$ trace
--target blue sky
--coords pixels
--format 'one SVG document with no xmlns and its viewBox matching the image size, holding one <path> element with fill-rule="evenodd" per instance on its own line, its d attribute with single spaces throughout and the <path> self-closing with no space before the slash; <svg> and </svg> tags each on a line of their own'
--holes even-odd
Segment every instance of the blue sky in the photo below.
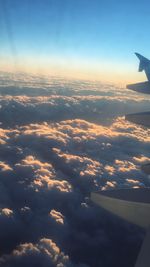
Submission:
<svg viewBox="0 0 150 267">
<path fill-rule="evenodd" d="M 132 74 L 136 73 L 138 60 L 132 55 L 135 50 L 150 58 L 150 36 L 148 33 L 148 27 L 150 24 L 150 2 L 145 0 L 143 1 L 100 0 L 45 0 L 41 1 L 37 0 L 28 0 L 24 1 L 14 0 L 0 0 L 0 58 L 2 67 L 13 63 L 19 66 L 25 65 L 45 67 L 54 66 L 62 70 L 63 68 L 84 71 L 95 73 L 101 72 L 110 74 L 112 68 L 112 73 L 116 76 L 124 73 L 128 73 Z"/>
</svg>

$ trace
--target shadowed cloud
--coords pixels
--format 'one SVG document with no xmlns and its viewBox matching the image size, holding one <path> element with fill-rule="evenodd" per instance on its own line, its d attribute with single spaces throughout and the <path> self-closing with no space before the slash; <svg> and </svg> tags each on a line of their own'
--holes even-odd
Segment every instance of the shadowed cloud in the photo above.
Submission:
<svg viewBox="0 0 150 267">
<path fill-rule="evenodd" d="M 111 95 L 106 93 L 110 90 L 108 85 L 100 85 L 107 90 L 102 95 L 98 85 L 93 84 L 94 89 L 92 94 L 92 84 L 86 83 L 72 82 L 68 96 L 65 83 L 62 89 L 57 90 L 60 85 L 60 80 L 55 80 L 56 88 L 54 82 L 48 87 L 54 87 L 50 96 L 50 89 L 46 88 L 48 95 L 40 96 L 40 90 L 37 96 L 32 96 L 32 89 L 36 90 L 36 82 L 33 78 L 30 82 L 31 89 L 28 82 L 28 95 L 19 95 L 19 88 L 16 87 L 17 96 L 3 95 L 0 99 L 0 117 L 1 121 L 0 130 L 0 246 L 1 255 L 0 260 L 0 266 L 17 267 L 30 265 L 35 266 L 93 267 L 100 266 L 104 267 L 133 266 L 142 238 L 142 232 L 136 227 L 128 224 L 94 206 L 89 199 L 91 191 L 103 190 L 112 188 L 135 187 L 143 187 L 149 185 L 149 180 L 140 170 L 141 162 L 149 161 L 150 142 L 149 131 L 133 124 L 126 122 L 122 116 L 126 109 L 134 110 L 135 105 L 141 108 L 150 101 L 143 99 L 133 99 L 127 92 L 122 94 L 118 87 L 119 95 L 115 95 L 114 88 L 110 88 Z M 90 87 L 87 91 L 84 87 Z M 59 92 L 63 89 L 63 95 Z M 99 115 L 102 119 L 100 124 Z"/>
</svg>

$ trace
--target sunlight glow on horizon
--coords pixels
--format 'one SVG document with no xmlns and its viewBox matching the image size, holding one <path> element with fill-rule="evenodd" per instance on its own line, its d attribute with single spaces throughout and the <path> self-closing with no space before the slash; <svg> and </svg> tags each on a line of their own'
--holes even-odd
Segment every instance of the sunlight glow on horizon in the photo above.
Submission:
<svg viewBox="0 0 150 267">
<path fill-rule="evenodd" d="M 33 73 L 39 75 L 46 75 L 63 76 L 66 78 L 78 79 L 95 80 L 103 82 L 114 83 L 119 85 L 124 86 L 129 83 L 147 80 L 144 73 L 138 73 L 137 68 L 138 64 L 131 68 L 130 64 L 118 64 L 118 62 L 110 62 L 102 61 L 98 63 L 90 60 L 82 60 L 70 58 L 59 59 L 54 57 L 46 58 L 48 59 L 29 58 L 17 59 L 15 60 L 11 57 L 6 58 L 2 57 L 0 64 L 0 71 L 11 72 L 22 72 Z M 22 64 L 19 63 L 22 62 Z"/>
<path fill-rule="evenodd" d="M 133 53 L 136 51 L 147 57 L 150 57 L 149 45 L 150 41 L 147 32 L 147 26 L 150 22 L 149 12 L 147 0 L 139 1 L 132 1 L 128 0 L 124 2 L 118 0 L 104 1 L 95 0 L 93 3 L 89 0 L 63 0 L 24 1 L 14 0 L 8 0 L 6 1 L 0 1 L 0 26 L 1 30 L 0 41 L 0 70 L 5 71 L 19 72 L 21 71 L 59 75 L 63 75 L 68 77 L 99 80 L 108 82 L 124 84 L 132 82 L 144 81 L 145 77 L 144 73 L 140 74 L 137 72 L 138 62 Z"/>
</svg>

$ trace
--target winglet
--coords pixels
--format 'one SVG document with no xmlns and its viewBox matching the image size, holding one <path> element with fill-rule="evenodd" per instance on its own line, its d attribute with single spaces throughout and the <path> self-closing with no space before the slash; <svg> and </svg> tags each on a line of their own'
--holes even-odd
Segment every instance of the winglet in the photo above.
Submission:
<svg viewBox="0 0 150 267">
<path fill-rule="evenodd" d="M 135 53 L 135 54 L 141 62 L 141 60 L 148 61 L 149 63 L 149 59 L 148 59 L 140 54 L 136 52 Z"/>
<path fill-rule="evenodd" d="M 140 54 L 136 52 L 135 53 L 135 54 L 138 58 L 140 60 L 139 67 L 139 72 L 142 72 L 144 70 L 146 74 L 148 81 L 150 81 L 150 60 Z"/>
</svg>

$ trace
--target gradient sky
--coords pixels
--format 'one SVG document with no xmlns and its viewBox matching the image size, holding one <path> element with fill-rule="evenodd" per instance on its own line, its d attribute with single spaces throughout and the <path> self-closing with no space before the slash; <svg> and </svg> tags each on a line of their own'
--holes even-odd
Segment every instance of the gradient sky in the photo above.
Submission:
<svg viewBox="0 0 150 267">
<path fill-rule="evenodd" d="M 37 71 L 54 71 L 57 73 L 65 72 L 98 77 L 109 81 L 114 80 L 136 80 L 145 79 L 144 74 L 137 74 L 137 67 L 138 61 L 133 53 L 137 51 L 145 56 L 150 58 L 150 35 L 147 28 L 150 24 L 150 2 L 146 0 L 141 1 L 137 0 L 128 0 L 124 1 L 114 0 L 45 0 L 21 0 L 0 0 L 0 69 L 15 69 L 20 70 L 22 69 L 29 70 L 33 69 Z"/>
</svg>

